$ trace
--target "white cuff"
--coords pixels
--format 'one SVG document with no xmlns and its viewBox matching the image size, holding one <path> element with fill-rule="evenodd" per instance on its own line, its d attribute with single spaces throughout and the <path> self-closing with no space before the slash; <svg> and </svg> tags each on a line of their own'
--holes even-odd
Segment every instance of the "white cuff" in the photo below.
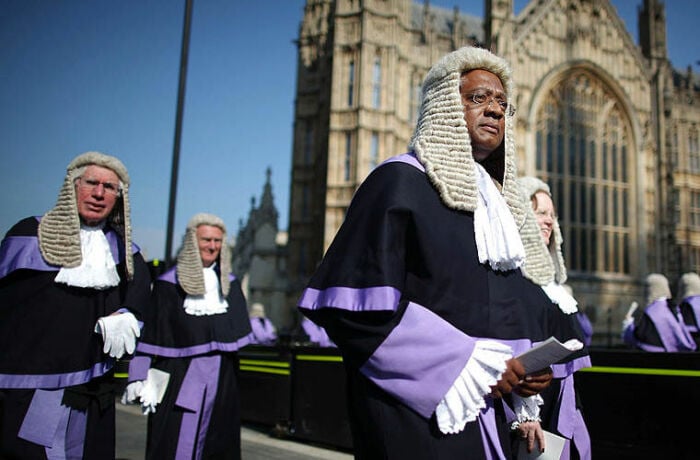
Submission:
<svg viewBox="0 0 700 460">
<path fill-rule="evenodd" d="M 540 416 L 540 405 L 545 403 L 539 394 L 528 397 L 522 397 L 512 392 L 512 396 L 514 408 L 513 407 L 518 422 L 533 421 L 541 421 Z"/>
<path fill-rule="evenodd" d="M 467 422 L 475 420 L 480 410 L 486 406 L 484 397 L 492 392 L 491 387 L 497 383 L 506 368 L 505 362 L 512 357 L 512 350 L 508 346 L 492 341 L 477 341 L 473 352 L 462 371 L 436 408 L 436 416 L 439 429 L 443 434 L 454 434 L 463 430 Z"/>
</svg>

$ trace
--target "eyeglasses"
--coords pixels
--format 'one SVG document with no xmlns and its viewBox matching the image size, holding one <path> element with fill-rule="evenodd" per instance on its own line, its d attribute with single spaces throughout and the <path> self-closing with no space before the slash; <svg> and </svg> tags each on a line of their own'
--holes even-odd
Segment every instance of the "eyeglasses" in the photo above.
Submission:
<svg viewBox="0 0 700 460">
<path fill-rule="evenodd" d="M 553 220 L 557 219 L 557 214 L 551 211 L 541 210 L 535 210 L 535 215 L 539 217 L 548 217 Z"/>
<path fill-rule="evenodd" d="M 486 108 L 490 107 L 492 102 L 495 102 L 507 116 L 514 116 L 516 109 L 514 105 L 509 103 L 508 101 L 499 96 L 492 96 L 488 93 L 484 92 L 475 92 L 470 95 L 466 95 L 471 99 L 475 106 L 481 106 L 487 102 Z"/>
<path fill-rule="evenodd" d="M 92 193 L 95 190 L 101 185 L 103 186 L 103 190 L 105 194 L 115 196 L 120 196 L 121 192 L 121 189 L 118 184 L 110 183 L 112 182 L 100 182 L 99 180 L 88 178 L 80 177 L 76 179 L 76 184 L 80 187 Z"/>
</svg>

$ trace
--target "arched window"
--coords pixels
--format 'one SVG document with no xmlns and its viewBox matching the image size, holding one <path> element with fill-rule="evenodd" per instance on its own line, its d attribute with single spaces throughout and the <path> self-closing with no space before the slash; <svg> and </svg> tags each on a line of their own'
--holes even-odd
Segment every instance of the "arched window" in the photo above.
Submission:
<svg viewBox="0 0 700 460">
<path fill-rule="evenodd" d="M 570 271 L 630 274 L 630 251 L 634 208 L 632 202 L 630 166 L 632 145 L 627 120 L 615 98 L 596 77 L 585 71 L 577 71 L 551 89 L 537 112 L 536 147 L 536 163 L 537 175 L 550 184 L 564 238 L 564 248 L 567 265 Z"/>
<path fill-rule="evenodd" d="M 350 60 L 348 67 L 348 80 L 347 95 L 348 93 L 347 105 L 352 108 L 354 101 L 354 95 L 355 73 L 355 65 L 354 60 Z"/>
</svg>

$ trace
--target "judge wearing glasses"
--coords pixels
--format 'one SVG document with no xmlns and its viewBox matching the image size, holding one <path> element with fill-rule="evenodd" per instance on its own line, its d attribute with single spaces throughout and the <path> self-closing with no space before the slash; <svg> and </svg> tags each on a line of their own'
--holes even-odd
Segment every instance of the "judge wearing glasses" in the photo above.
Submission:
<svg viewBox="0 0 700 460">
<path fill-rule="evenodd" d="M 115 442 L 115 399 L 117 388 L 112 378 L 115 360 L 134 351 L 136 338 L 140 335 L 139 312 L 148 300 L 150 285 L 149 271 L 137 247 L 132 243 L 129 204 L 129 174 L 120 159 L 97 152 L 86 152 L 70 162 L 55 206 L 42 216 L 28 217 L 18 222 L 7 232 L 0 246 L 0 458 L 114 458 Z"/>
<path fill-rule="evenodd" d="M 301 312 L 324 329 L 341 352 L 348 376 L 349 412 L 356 458 L 458 459 L 509 458 L 513 455 L 511 421 L 505 413 L 516 414 L 518 421 L 538 419 L 537 394 L 551 383 L 551 371 L 547 369 L 527 375 L 516 354 L 557 333 L 572 339 L 575 331 L 553 330 L 560 317 L 544 292 L 520 273 L 525 254 L 518 230 L 526 212 L 515 181 L 515 162 L 513 88 L 509 63 L 485 49 L 465 47 L 444 56 L 431 68 L 423 84 L 420 113 L 408 153 L 393 157 L 378 166 L 357 190 L 342 225 L 298 303 Z"/>
</svg>

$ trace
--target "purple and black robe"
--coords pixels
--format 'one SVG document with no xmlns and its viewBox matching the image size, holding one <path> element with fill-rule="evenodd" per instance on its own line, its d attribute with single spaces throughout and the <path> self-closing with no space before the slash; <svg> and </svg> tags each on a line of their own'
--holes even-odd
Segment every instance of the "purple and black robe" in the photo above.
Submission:
<svg viewBox="0 0 700 460">
<path fill-rule="evenodd" d="M 170 375 L 168 386 L 161 403 L 157 405 L 155 413 L 149 413 L 146 458 L 153 459 L 175 458 L 224 458 L 239 459 L 241 455 L 240 434 L 240 409 L 239 394 L 236 374 L 238 370 L 238 350 L 250 342 L 250 327 L 245 299 L 238 280 L 230 274 L 230 289 L 227 297 L 228 309 L 222 313 L 198 316 L 187 313 L 183 305 L 187 295 L 177 281 L 176 266 L 157 278 L 154 284 L 150 306 L 144 314 L 144 326 L 142 336 L 129 369 L 129 381 L 145 380 L 150 367 L 166 372 Z"/>
<path fill-rule="evenodd" d="M 628 345 L 648 352 L 685 352 L 694 351 L 698 348 L 689 330 L 684 321 L 679 307 L 672 304 L 670 300 L 662 298 L 650 303 L 643 311 L 637 310 L 634 314 L 635 320 L 623 330 L 623 340 Z"/>
<path fill-rule="evenodd" d="M 114 359 L 103 353 L 103 338 L 94 329 L 98 319 L 126 308 L 138 318 L 140 309 L 146 305 L 150 291 L 150 277 L 148 268 L 137 247 L 133 246 L 134 274 L 132 281 L 126 282 L 124 247 L 123 239 L 107 226 L 104 231 L 121 280 L 118 286 L 102 290 L 69 286 L 53 281 L 61 268 L 48 264 L 41 255 L 37 236 L 39 217 L 29 217 L 20 221 L 8 231 L 0 247 L 0 458 L 45 458 L 48 452 L 58 457 L 113 458 L 115 446 L 115 398 L 119 389 L 113 377 Z"/>
<path fill-rule="evenodd" d="M 516 354 L 551 336 L 564 340 L 581 337 L 573 317 L 561 313 L 540 287 L 527 280 L 519 270 L 501 272 L 479 262 L 474 233 L 474 214 L 446 207 L 413 154 L 404 154 L 389 160 L 374 170 L 356 192 L 343 224 L 299 301 L 299 308 L 305 315 L 324 328 L 341 352 L 348 376 L 349 410 L 355 458 L 409 458 L 413 459 L 488 458 L 511 458 L 511 436 L 503 400 L 485 398 L 486 406 L 474 422 L 468 423 L 461 433 L 447 435 L 440 432 L 435 420 L 435 409 L 471 357 L 476 340 L 488 339 L 510 345 Z M 571 358 L 587 358 L 586 349 Z"/>
<path fill-rule="evenodd" d="M 696 351 L 700 350 L 700 295 L 694 295 L 686 297 L 682 300 L 679 306 L 681 315 L 682 315 L 685 325 L 696 343 Z"/>
</svg>

